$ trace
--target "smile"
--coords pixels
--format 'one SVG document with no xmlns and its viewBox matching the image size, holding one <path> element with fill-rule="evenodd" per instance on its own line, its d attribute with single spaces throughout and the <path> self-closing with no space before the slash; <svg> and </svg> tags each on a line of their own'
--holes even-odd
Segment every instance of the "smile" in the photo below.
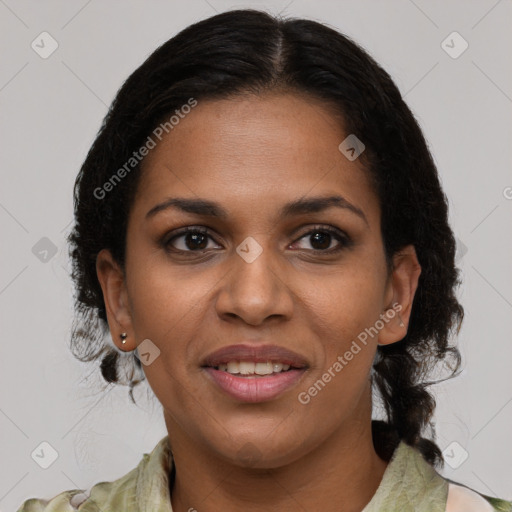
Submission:
<svg viewBox="0 0 512 512">
<path fill-rule="evenodd" d="M 308 366 L 306 359 L 291 350 L 274 345 L 247 343 L 225 346 L 208 355 L 202 362 L 201 366 L 208 379 L 217 390 L 237 401 L 252 403 L 269 401 L 274 399 L 297 384 L 305 372 Z"/>
<path fill-rule="evenodd" d="M 263 376 L 289 371 L 290 365 L 285 363 L 268 361 L 264 362 L 238 361 L 231 361 L 219 364 L 216 369 L 236 375 L 251 377 L 252 376 Z"/>
<path fill-rule="evenodd" d="M 231 398 L 241 402 L 252 403 L 263 402 L 273 400 L 286 391 L 295 386 L 305 372 L 306 368 L 289 368 L 284 371 L 285 366 L 279 363 L 274 363 L 280 368 L 278 372 L 267 373 L 263 375 L 256 373 L 258 364 L 265 366 L 265 372 L 269 369 L 266 363 L 240 362 L 230 362 L 229 364 L 236 365 L 247 373 L 232 373 L 225 369 L 221 369 L 213 367 L 208 367 L 204 368 L 207 375 L 213 384 Z"/>
</svg>

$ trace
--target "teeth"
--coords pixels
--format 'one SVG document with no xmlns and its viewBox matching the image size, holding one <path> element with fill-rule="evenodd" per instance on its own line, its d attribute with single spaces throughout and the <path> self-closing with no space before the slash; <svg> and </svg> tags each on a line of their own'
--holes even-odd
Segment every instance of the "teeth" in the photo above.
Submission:
<svg viewBox="0 0 512 512">
<path fill-rule="evenodd" d="M 259 375 L 268 375 L 274 372 L 273 367 L 273 366 L 271 362 L 261 363 L 263 362 L 259 362 L 255 364 L 255 368 L 254 372 Z"/>
<path fill-rule="evenodd" d="M 239 367 L 239 363 L 235 361 L 231 361 L 227 363 L 225 372 L 226 371 L 233 374 L 237 374 L 240 373 Z"/>
<path fill-rule="evenodd" d="M 269 361 L 265 362 L 237 361 L 228 361 L 230 362 L 218 364 L 218 369 L 221 371 L 225 371 L 231 374 L 250 375 L 254 375 L 254 374 L 262 376 L 289 370 L 290 365 L 277 362 L 273 362 Z"/>
<path fill-rule="evenodd" d="M 239 372 L 241 375 L 245 375 L 254 374 L 255 372 L 255 363 L 251 362 L 240 361 L 239 364 Z"/>
</svg>

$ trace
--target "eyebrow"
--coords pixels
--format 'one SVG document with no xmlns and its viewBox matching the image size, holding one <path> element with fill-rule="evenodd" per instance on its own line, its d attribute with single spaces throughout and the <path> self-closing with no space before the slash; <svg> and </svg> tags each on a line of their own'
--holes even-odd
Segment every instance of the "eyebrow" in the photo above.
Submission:
<svg viewBox="0 0 512 512">
<path fill-rule="evenodd" d="M 303 198 L 295 200 L 286 204 L 279 210 L 279 218 L 287 218 L 296 215 L 320 212 L 329 208 L 336 207 L 348 210 L 360 217 L 369 225 L 368 221 L 363 211 L 341 196 L 337 195 L 335 196 Z M 228 218 L 228 212 L 221 206 L 213 201 L 202 199 L 179 198 L 170 198 L 158 204 L 149 210 L 146 215 L 147 220 L 162 211 L 172 208 L 178 209 L 184 212 L 204 216 L 216 217 L 222 219 Z"/>
</svg>

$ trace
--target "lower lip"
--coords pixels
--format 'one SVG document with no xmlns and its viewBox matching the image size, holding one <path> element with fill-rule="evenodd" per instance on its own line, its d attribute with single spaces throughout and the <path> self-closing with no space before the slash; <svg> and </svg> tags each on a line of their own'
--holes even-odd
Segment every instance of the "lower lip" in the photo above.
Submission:
<svg viewBox="0 0 512 512">
<path fill-rule="evenodd" d="M 295 369 L 282 372 L 267 376 L 243 377 L 215 369 L 211 367 L 204 368 L 218 386 L 231 397 L 244 402 L 254 403 L 268 401 L 273 399 L 296 384 L 303 374 L 305 369 Z"/>
</svg>

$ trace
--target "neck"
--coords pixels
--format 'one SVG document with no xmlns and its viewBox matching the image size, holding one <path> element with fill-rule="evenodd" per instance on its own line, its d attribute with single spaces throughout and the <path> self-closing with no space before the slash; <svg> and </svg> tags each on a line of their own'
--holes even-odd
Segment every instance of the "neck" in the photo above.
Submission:
<svg viewBox="0 0 512 512">
<path fill-rule="evenodd" d="M 360 512 L 371 499 L 381 482 L 387 463 L 378 457 L 374 449 L 371 431 L 371 411 L 362 418 L 357 418 L 336 431 L 320 445 L 297 460 L 277 468 L 268 469 L 242 468 L 205 451 L 166 418 L 168 429 L 172 434 L 173 454 L 176 476 L 171 495 L 173 512 L 189 512 L 195 509 L 201 512 L 237 511 L 257 512 L 271 510 L 283 512 L 294 512 L 298 509 L 311 510 L 321 510 L 325 512 Z"/>
</svg>

